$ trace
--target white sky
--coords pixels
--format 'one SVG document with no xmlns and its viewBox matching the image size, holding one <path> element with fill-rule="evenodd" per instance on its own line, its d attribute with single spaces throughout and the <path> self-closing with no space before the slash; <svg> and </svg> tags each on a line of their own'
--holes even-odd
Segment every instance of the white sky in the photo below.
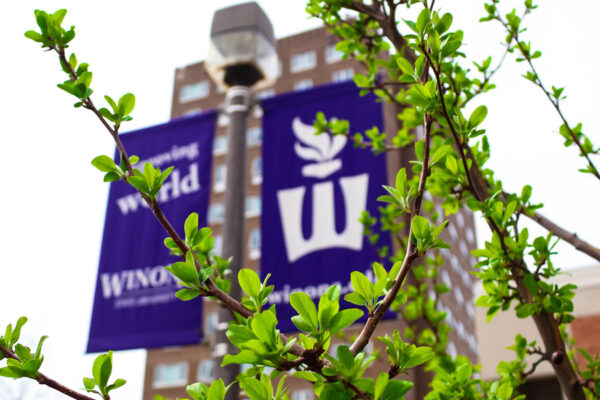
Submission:
<svg viewBox="0 0 600 400">
<path fill-rule="evenodd" d="M 49 11 L 67 7 L 66 25 L 75 25 L 77 35 L 71 46 L 81 62 L 88 62 L 94 75 L 95 103 L 102 103 L 101 94 L 117 97 L 129 91 L 136 95 L 137 103 L 129 130 L 169 120 L 174 69 L 200 60 L 206 55 L 211 17 L 215 9 L 236 3 L 236 1 L 173 1 L 169 7 L 159 1 L 108 1 L 96 2 L 46 0 L 42 2 L 16 1 L 6 3 L 0 33 L 4 43 L 0 75 L 0 112 L 3 120 L 0 165 L 5 182 L 0 201 L 0 220 L 2 224 L 2 255 L 0 273 L 0 328 L 26 314 L 30 319 L 24 332 L 29 341 L 47 334 L 43 372 L 74 388 L 82 387 L 81 377 L 90 375 L 93 356 L 83 356 L 86 344 L 108 186 L 89 162 L 98 154 L 113 154 L 113 141 L 91 114 L 71 107 L 76 100 L 54 86 L 64 78 L 54 54 L 43 54 L 36 44 L 22 37 L 25 30 L 36 28 L 33 11 L 36 7 Z M 598 245 L 598 232 L 600 185 L 593 179 L 575 171 L 584 165 L 574 149 L 564 150 L 557 131 L 560 124 L 549 103 L 543 99 L 541 92 L 519 76 L 525 68 L 509 61 L 495 79 L 501 86 L 472 105 L 487 104 L 489 111 L 485 124 L 492 147 L 492 166 L 508 190 L 519 191 L 523 184 L 533 185 L 533 199 L 547 204 L 542 213 Z M 545 54 L 537 63 L 541 77 L 549 85 L 566 86 L 565 113 L 572 124 L 583 122 L 584 132 L 600 145 L 598 114 L 600 82 L 598 76 L 600 34 L 594 24 L 598 9 L 595 1 L 566 2 L 546 0 L 528 21 L 526 37 Z M 489 54 L 500 55 L 497 45 L 505 37 L 496 24 L 480 24 L 475 21 L 483 15 L 482 2 L 471 0 L 452 2 L 438 0 L 435 5 L 442 8 L 459 3 L 453 26 L 465 29 L 465 51 L 478 62 Z M 271 18 L 277 38 L 319 26 L 319 22 L 306 17 L 302 0 L 258 1 Z M 114 377 L 127 378 L 128 384 L 114 393 L 113 399 L 141 399 L 145 351 L 116 352 Z M 555 260 L 559 266 L 570 267 L 593 264 L 593 260 L 564 247 L 567 251 Z M 43 389 L 46 399 L 61 398 Z M 0 382 L 0 398 L 4 400 L 3 385 L 10 382 Z M 479 230 L 480 238 L 488 233 L 483 225 Z M 29 391 L 33 399 L 38 392 L 37 386 Z M 506 0 L 507 5 L 522 3 Z"/>
</svg>

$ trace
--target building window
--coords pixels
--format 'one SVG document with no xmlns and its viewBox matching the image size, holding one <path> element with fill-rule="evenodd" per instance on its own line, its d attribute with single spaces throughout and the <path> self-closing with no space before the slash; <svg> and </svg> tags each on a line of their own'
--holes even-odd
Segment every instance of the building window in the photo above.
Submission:
<svg viewBox="0 0 600 400">
<path fill-rule="evenodd" d="M 219 322 L 218 312 L 211 312 L 213 313 L 208 313 L 205 318 L 205 322 L 204 331 L 205 335 L 210 335 L 214 332 L 216 331 L 216 327 Z"/>
<path fill-rule="evenodd" d="M 254 128 L 249 128 L 247 131 L 247 145 L 249 146 L 253 146 L 260 145 L 262 142 L 262 128 L 260 127 L 252 127 Z"/>
<path fill-rule="evenodd" d="M 453 358 L 456 357 L 457 353 L 457 350 L 455 345 L 453 342 L 449 342 L 449 343 L 446 350 L 449 355 Z"/>
<path fill-rule="evenodd" d="M 214 182 L 213 187 L 215 192 L 222 192 L 225 190 L 226 184 L 226 166 L 225 164 L 215 165 L 214 178 Z"/>
<path fill-rule="evenodd" d="M 468 258 L 470 254 L 470 253 L 466 244 L 464 240 L 461 240 L 459 243 L 460 250 L 464 257 Z"/>
<path fill-rule="evenodd" d="M 469 243 L 474 243 L 475 241 L 475 237 L 473 229 L 470 227 L 469 226 L 466 230 L 466 238 Z"/>
<path fill-rule="evenodd" d="M 256 93 L 256 98 L 260 100 L 264 100 L 274 96 L 275 94 L 275 90 L 272 88 L 268 89 L 262 90 Z"/>
<path fill-rule="evenodd" d="M 189 116 L 196 115 L 202 112 L 202 108 L 195 108 L 188 110 L 183 113 L 183 116 Z"/>
<path fill-rule="evenodd" d="M 223 240 L 223 236 L 221 235 L 213 235 L 214 242 L 213 245 L 213 253 L 218 256 L 221 256 L 222 252 Z"/>
<path fill-rule="evenodd" d="M 281 77 L 283 69 L 282 62 L 279 58 L 278 61 L 277 74 L 277 78 Z"/>
<path fill-rule="evenodd" d="M 182 86 L 179 91 L 179 102 L 184 103 L 204 98 L 209 95 L 209 87 L 210 89 L 209 81 L 206 80 L 192 84 Z"/>
<path fill-rule="evenodd" d="M 252 259 L 259 259 L 261 252 L 261 238 L 260 229 L 252 229 L 249 234 L 248 244 L 249 258 Z"/>
<path fill-rule="evenodd" d="M 454 293 L 458 306 L 462 308 L 464 305 L 464 298 L 462 292 L 458 286 L 455 291 L 454 289 Z"/>
<path fill-rule="evenodd" d="M 213 145 L 213 153 L 214 155 L 218 155 L 225 154 L 227 150 L 228 142 L 228 137 L 223 135 L 221 136 L 217 136 L 214 138 Z"/>
<path fill-rule="evenodd" d="M 441 274 L 443 283 L 449 288 L 453 287 L 452 286 L 452 283 L 450 277 L 448 273 L 445 269 L 443 269 Z"/>
<path fill-rule="evenodd" d="M 217 120 L 217 125 L 221 127 L 223 127 L 229 125 L 230 119 L 230 118 L 226 113 L 222 112 L 220 113 L 219 114 Z"/>
<path fill-rule="evenodd" d="M 251 164 L 251 183 L 254 184 L 260 184 L 262 181 L 262 158 L 263 157 L 260 156 L 253 158 Z"/>
<path fill-rule="evenodd" d="M 313 391 L 310 389 L 304 389 L 300 390 L 296 390 L 291 393 L 291 400 L 313 400 L 314 398 Z"/>
<path fill-rule="evenodd" d="M 300 91 L 304 90 L 309 89 L 313 86 L 312 79 L 304 79 L 295 83 L 293 89 L 295 91 Z"/>
<path fill-rule="evenodd" d="M 341 82 L 346 81 L 353 80 L 354 72 L 353 68 L 347 68 L 345 69 L 344 69 L 333 72 L 332 77 L 332 81 L 335 82 Z"/>
<path fill-rule="evenodd" d="M 331 44 L 326 47 L 325 54 L 325 59 L 327 63 L 332 63 L 341 60 L 344 54 L 343 52 L 336 50 L 336 46 L 335 44 Z"/>
<path fill-rule="evenodd" d="M 208 212 L 208 223 L 211 224 L 219 223 L 223 221 L 224 217 L 224 205 L 221 203 L 212 203 L 214 204 L 210 204 Z"/>
<path fill-rule="evenodd" d="M 291 73 L 295 73 L 311 69 L 316 66 L 316 55 L 315 51 L 309 51 L 302 53 L 293 55 L 290 60 L 290 69 Z"/>
<path fill-rule="evenodd" d="M 252 111 L 253 117 L 258 119 L 263 117 L 263 111 L 262 107 L 258 104 L 257 104 L 253 107 Z"/>
<path fill-rule="evenodd" d="M 168 364 L 160 364 L 155 366 L 154 373 L 153 387 L 158 388 L 180 386 L 186 385 L 188 378 L 188 364 L 185 362 L 178 362 L 180 363 Z"/>
<path fill-rule="evenodd" d="M 464 227 L 465 225 L 465 220 L 463 214 L 460 212 L 459 211 L 456 215 L 456 220 L 458 224 L 460 227 Z"/>
<path fill-rule="evenodd" d="M 261 211 L 261 197 L 259 196 L 250 196 L 246 198 L 245 205 L 245 216 L 248 217 L 252 217 L 260 215 Z"/>
<path fill-rule="evenodd" d="M 205 383 L 211 383 L 214 378 L 214 369 L 215 363 L 213 359 L 206 359 L 199 362 L 198 369 L 197 377 L 198 381 Z"/>
</svg>

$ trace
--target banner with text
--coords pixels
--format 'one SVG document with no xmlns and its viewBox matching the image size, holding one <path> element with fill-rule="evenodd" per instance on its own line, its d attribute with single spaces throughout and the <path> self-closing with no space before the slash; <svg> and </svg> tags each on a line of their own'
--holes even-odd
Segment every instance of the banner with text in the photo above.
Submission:
<svg viewBox="0 0 600 400">
<path fill-rule="evenodd" d="M 363 210 L 368 210 L 373 215 L 378 215 L 377 197 L 382 194 L 382 185 L 387 184 L 385 155 L 376 156 L 368 149 L 356 149 L 352 140 L 344 136 L 327 134 L 315 135 L 313 125 L 316 113 L 321 110 L 327 119 L 335 118 L 349 120 L 349 133 L 363 132 L 375 126 L 382 128 L 382 107 L 371 94 L 360 98 L 357 87 L 351 82 L 323 86 L 309 90 L 280 95 L 263 102 L 264 114 L 263 172 L 261 228 L 262 232 L 261 269 L 263 277 L 268 273 L 273 274 L 268 283 L 275 285 L 275 290 L 269 297 L 269 303 L 276 305 L 280 329 L 284 331 L 297 330 L 289 319 L 296 313 L 289 304 L 289 293 L 302 290 L 315 300 L 331 285 L 338 284 L 342 287 L 342 296 L 352 290 L 349 273 L 357 269 L 372 278 L 371 262 L 378 260 L 375 249 L 363 235 L 363 228 L 359 220 Z M 381 236 L 380 245 L 390 245 L 388 234 Z M 343 300 L 342 307 L 351 305 Z"/>
<path fill-rule="evenodd" d="M 129 184 L 117 180 L 110 187 L 87 352 L 193 344 L 198 343 L 201 337 L 202 307 L 200 298 L 185 302 L 178 300 L 174 295 L 178 287 L 176 280 L 164 267 L 176 261 L 163 244 L 164 239 L 167 235 L 143 200 Z M 120 135 L 129 155 L 136 155 L 141 158 L 136 167 L 143 171 L 143 165 L 148 162 L 162 170 L 174 165 L 174 170 L 164 183 L 157 197 L 162 209 L 174 228 L 182 235 L 185 218 L 192 212 L 198 212 L 200 226 L 205 226 L 209 197 L 215 113 L 209 112 L 196 116 L 178 119 L 168 123 Z"/>
</svg>

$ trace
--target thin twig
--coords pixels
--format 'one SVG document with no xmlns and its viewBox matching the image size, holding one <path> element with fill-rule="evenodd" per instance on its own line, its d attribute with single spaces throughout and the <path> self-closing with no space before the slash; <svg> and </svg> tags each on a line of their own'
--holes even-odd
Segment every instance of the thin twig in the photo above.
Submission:
<svg viewBox="0 0 600 400">
<path fill-rule="evenodd" d="M 585 157 L 593 175 L 598 179 L 600 179 L 600 173 L 590 158 L 588 152 L 583 147 L 581 142 L 570 126 L 560 107 L 559 100 L 553 98 L 549 91 L 545 87 L 538 74 L 529 52 L 523 47 L 523 43 L 520 41 L 518 33 L 515 33 L 501 17 L 498 13 L 495 18 L 495 19 L 501 23 L 515 41 L 520 52 L 527 62 L 535 78 L 534 84 L 540 88 L 544 93 L 555 109 L 567 130 L 572 141 L 576 144 L 580 151 L 581 155 Z"/>
<path fill-rule="evenodd" d="M 85 395 L 69 388 L 65 386 L 53 379 L 40 372 L 39 371 L 34 379 L 40 384 L 45 385 L 67 396 L 77 400 L 97 400 Z M 5 347 L 0 345 L 0 352 L 4 357 L 16 360 L 20 362 L 18 356 L 9 349 Z"/>
<path fill-rule="evenodd" d="M 534 212 L 533 214 L 524 213 L 527 217 L 533 220 L 553 234 L 570 244 L 576 249 L 599 261 L 600 261 L 600 250 L 587 242 L 578 237 L 576 233 L 568 231 L 555 223 L 538 212 Z"/>
<path fill-rule="evenodd" d="M 352 344 L 350 348 L 353 354 L 357 354 L 365 348 L 377 325 L 394 300 L 406 277 L 406 276 L 414 261 L 419 255 L 411 239 L 412 233 L 412 227 L 410 227 L 408 235 L 409 239 L 404 260 L 397 277 L 396 277 L 392 286 L 380 304 L 366 322 L 363 328 L 357 338 Z M 429 156 L 432 118 L 430 114 L 425 114 L 425 146 L 423 163 L 420 176 L 419 187 L 411 217 L 411 221 L 419 214 L 422 200 L 424 194 L 425 184 L 429 174 Z"/>
</svg>

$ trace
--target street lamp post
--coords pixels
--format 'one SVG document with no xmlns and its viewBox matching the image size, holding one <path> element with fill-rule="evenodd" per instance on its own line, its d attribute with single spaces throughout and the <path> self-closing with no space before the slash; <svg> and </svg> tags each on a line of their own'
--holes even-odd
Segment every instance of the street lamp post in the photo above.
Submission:
<svg viewBox="0 0 600 400">
<path fill-rule="evenodd" d="M 224 203 L 225 211 L 223 226 L 223 242 L 222 257 L 227 258 L 231 257 L 231 296 L 240 301 L 241 293 L 237 277 L 244 260 L 244 245 L 246 136 L 247 120 L 251 99 L 251 89 L 268 86 L 275 80 L 277 69 L 277 58 L 272 26 L 264 11 L 254 2 L 250 2 L 218 10 L 214 15 L 211 30 L 211 41 L 205 67 L 213 80 L 227 89 L 225 111 L 229 117 L 226 186 Z M 215 379 L 221 378 L 227 384 L 232 383 L 239 372 L 239 365 L 220 367 L 224 355 L 231 353 L 233 349 L 225 334 L 231 317 L 231 312 L 222 306 L 219 310 L 219 321 L 216 332 L 216 344 L 212 355 L 217 363 L 215 370 Z M 230 400 L 239 398 L 239 387 L 235 385 L 228 390 L 226 399 Z"/>
</svg>

